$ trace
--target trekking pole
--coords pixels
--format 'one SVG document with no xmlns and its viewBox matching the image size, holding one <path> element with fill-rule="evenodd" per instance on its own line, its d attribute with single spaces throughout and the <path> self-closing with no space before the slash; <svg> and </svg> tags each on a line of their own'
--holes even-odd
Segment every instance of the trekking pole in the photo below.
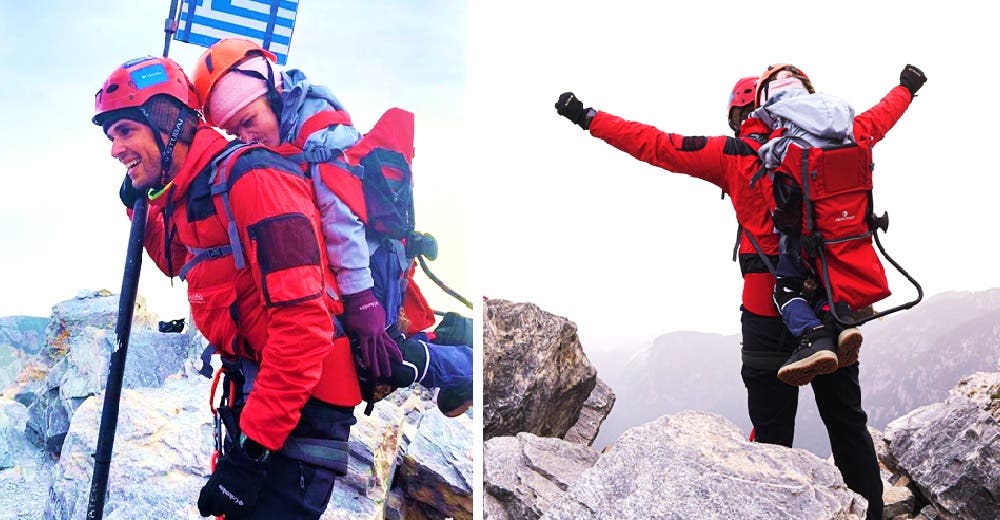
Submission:
<svg viewBox="0 0 1000 520">
<path fill-rule="evenodd" d="M 466 299 L 446 285 L 446 284 L 431 272 L 422 256 L 417 256 L 417 259 L 424 273 L 446 293 L 455 298 L 468 308 L 473 310 L 473 306 L 470 301 Z"/>
<path fill-rule="evenodd" d="M 102 519 L 103 515 L 112 451 L 117 424 L 126 357 L 141 266 L 141 258 L 148 204 L 144 197 L 139 197 L 134 206 L 116 325 L 116 346 L 110 356 L 109 369 L 99 429 L 97 446 L 94 456 L 94 467 L 87 514 L 87 519 Z"/>
<path fill-rule="evenodd" d="M 110 355 L 108 375 L 99 429 L 97 446 L 94 455 L 94 468 L 86 518 L 99 520 L 103 518 L 114 438 L 117 426 L 127 350 L 129 341 L 141 267 L 142 253 L 148 209 L 148 203 L 146 197 L 139 197 L 134 204 L 116 325 L 116 347 Z M 168 15 L 164 26 L 165 36 L 163 57 L 168 57 L 171 36 L 177 29 L 178 0 L 171 0 Z"/>
</svg>

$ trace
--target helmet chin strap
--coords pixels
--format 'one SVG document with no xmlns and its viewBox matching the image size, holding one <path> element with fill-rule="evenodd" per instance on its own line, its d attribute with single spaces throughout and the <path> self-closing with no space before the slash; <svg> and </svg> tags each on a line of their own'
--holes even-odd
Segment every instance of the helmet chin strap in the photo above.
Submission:
<svg viewBox="0 0 1000 520">
<path fill-rule="evenodd" d="M 157 185 L 149 187 L 151 191 L 159 191 L 170 182 L 169 174 L 172 164 L 172 156 L 174 148 L 182 133 L 185 125 L 185 108 L 181 107 L 179 111 L 177 119 L 168 135 L 168 140 L 165 145 L 160 135 L 160 130 L 152 124 L 150 116 L 146 107 L 144 105 L 138 109 L 145 117 L 147 121 L 147 125 L 153 130 L 153 135 L 156 143 L 161 154 L 161 176 Z"/>
</svg>

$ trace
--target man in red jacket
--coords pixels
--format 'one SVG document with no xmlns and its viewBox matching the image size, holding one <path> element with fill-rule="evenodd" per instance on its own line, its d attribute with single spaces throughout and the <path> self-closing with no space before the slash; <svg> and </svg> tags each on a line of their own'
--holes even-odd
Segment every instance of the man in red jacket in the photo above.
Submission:
<svg viewBox="0 0 1000 520">
<path fill-rule="evenodd" d="M 730 99 L 729 120 L 736 136 L 687 136 L 659 131 L 655 127 L 625 120 L 607 113 L 588 108 L 571 92 L 562 94 L 555 105 L 558 113 L 602 140 L 642 161 L 673 172 L 684 173 L 716 185 L 729 195 L 742 229 L 738 250 L 744 285 L 742 300 L 742 377 L 748 392 L 748 406 L 756 441 L 792 447 L 798 388 L 778 381 L 777 370 L 799 344 L 783 324 L 772 299 L 775 280 L 764 260 L 757 253 L 758 246 L 773 266 L 777 264 L 778 238 L 774 231 L 763 182 L 751 185 L 751 179 L 762 166 L 757 152 L 740 137 L 765 139 L 772 130 L 754 117 L 744 120 L 752 108 L 753 98 L 746 92 L 748 81 L 744 78 L 738 82 Z M 872 440 L 867 430 L 867 416 L 861 406 L 858 364 L 854 363 L 831 374 L 818 376 L 812 382 L 819 412 L 827 428 L 835 461 L 849 487 L 869 501 L 868 519 L 880 519 L 882 515 L 882 486 Z M 925 80 L 923 74 L 916 75 L 904 69 L 898 85 L 873 108 L 855 117 L 854 134 L 858 139 L 869 138 L 876 142 L 898 121 Z"/>
<path fill-rule="evenodd" d="M 297 166 L 262 146 L 240 147 L 200 121 L 196 93 L 178 64 L 166 58 L 145 57 L 126 62 L 114 70 L 96 96 L 94 123 L 101 126 L 111 142 L 111 154 L 129 170 L 119 195 L 128 208 L 140 197 L 149 197 L 145 250 L 168 277 L 185 273 L 194 323 L 224 359 L 226 406 L 218 407 L 227 433 L 225 450 L 197 502 L 202 516 L 224 515 L 228 518 L 320 518 L 337 477 L 347 474 L 348 436 L 360 395 L 352 353 L 343 332 L 336 329 L 333 316 L 344 311 L 328 268 L 310 183 Z M 213 195 L 211 182 L 221 174 L 229 186 L 225 196 Z M 346 322 L 384 322 L 360 308 Z M 227 152 L 225 161 L 215 161 Z"/>
</svg>

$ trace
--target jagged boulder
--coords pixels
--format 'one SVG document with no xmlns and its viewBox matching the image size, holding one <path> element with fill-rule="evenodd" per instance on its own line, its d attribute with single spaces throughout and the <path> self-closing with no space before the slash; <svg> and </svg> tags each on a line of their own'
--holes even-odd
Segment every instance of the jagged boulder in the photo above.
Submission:
<svg viewBox="0 0 1000 520">
<path fill-rule="evenodd" d="M 25 437 L 25 424 L 27 420 L 27 412 L 24 406 L 4 397 L 0 397 L 0 459 L 5 460 L 0 466 L 0 518 L 43 518 L 43 514 L 48 497 L 48 484 L 54 460 L 48 453 L 35 447 Z M 16 512 L 13 517 L 3 513 Z"/>
<path fill-rule="evenodd" d="M 436 518 L 471 519 L 473 515 L 473 425 L 471 419 L 464 415 L 454 418 L 448 418 L 434 409 L 423 414 L 414 436 L 409 443 L 400 468 L 403 489 L 407 498 L 411 500 L 405 518 Z"/>
<path fill-rule="evenodd" d="M 84 290 L 71 299 L 56 304 L 45 330 L 45 346 L 39 352 L 54 363 L 63 357 L 69 350 L 69 340 L 87 327 L 114 331 L 117 320 L 119 303 L 119 295 L 106 290 L 92 291 Z M 133 329 L 154 327 L 157 317 L 147 310 L 145 299 L 137 295 L 132 324 Z"/>
<path fill-rule="evenodd" d="M 584 403 L 577 422 L 565 435 L 564 439 L 568 441 L 592 446 L 604 421 L 610 413 L 616 400 L 613 390 L 602 380 L 598 377 L 596 386 Z"/>
<path fill-rule="evenodd" d="M 23 443 L 25 426 L 27 422 L 28 413 L 26 407 L 16 402 L 0 400 L 0 471 L 14 467 L 15 461 L 15 455 Z"/>
<path fill-rule="evenodd" d="M 116 335 L 112 330 L 82 326 L 63 341 L 59 358 L 48 371 L 45 380 L 28 385 L 15 398 L 29 409 L 29 438 L 39 446 L 43 446 L 55 453 L 59 452 L 73 413 L 90 396 L 105 389 L 111 354 L 117 342 Z M 185 359 L 191 354 L 194 336 L 190 334 L 165 334 L 146 328 L 134 328 L 129 343 L 123 382 L 123 388 L 161 387 L 167 376 L 182 372 Z"/>
<path fill-rule="evenodd" d="M 596 372 L 580 346 L 576 325 L 568 319 L 550 314 L 529 303 L 516 303 L 503 300 L 488 300 L 484 306 L 484 441 L 496 436 L 511 436 L 524 431 L 547 437 L 562 437 L 578 421 L 581 408 L 596 385 Z"/>
<path fill-rule="evenodd" d="M 43 357 L 42 369 L 18 376 L 33 383 L 17 386 L 18 405 L 0 396 L 0 416 L 7 401 L 14 411 L 6 416 L 21 417 L 20 432 L 6 432 L 4 417 L 0 417 L 0 453 L 5 440 L 14 441 L 15 467 L 0 472 L 0 510 L 34 511 L 50 519 L 80 519 L 85 516 L 108 362 L 114 339 L 112 314 L 118 313 L 116 296 L 86 293 L 78 299 L 57 306 L 62 317 L 49 321 L 59 344 Z M 148 314 L 134 324 L 127 360 L 105 515 L 106 519 L 199 518 L 195 500 L 208 477 L 210 456 L 214 446 L 208 400 L 210 381 L 198 375 L 204 338 L 193 329 L 184 334 L 162 334 L 149 329 L 155 318 Z M 349 474 L 338 481 L 323 519 L 346 520 L 472 518 L 472 413 L 449 420 L 439 413 L 430 391 L 416 386 L 395 392 L 376 405 L 372 416 L 363 415 L 363 403 L 355 412 L 359 422 L 351 429 Z M 25 440 L 32 432 L 42 450 Z"/>
<path fill-rule="evenodd" d="M 924 497 L 934 505 L 941 518 L 984 519 L 1000 518 L 1000 418 L 1000 373 L 979 372 L 963 379 L 950 392 L 945 402 L 919 408 L 890 423 L 884 432 L 891 454 L 901 470 L 906 473 Z"/>
<path fill-rule="evenodd" d="M 882 493 L 883 505 L 883 518 L 894 519 L 898 517 L 910 518 L 917 513 L 918 500 L 916 495 L 909 486 L 910 482 L 909 478 L 900 474 L 895 460 L 890 453 L 888 444 L 885 440 L 882 432 L 869 425 L 868 429 L 872 438 L 879 466 L 883 489 Z M 832 464 L 832 455 L 829 460 Z"/>
<path fill-rule="evenodd" d="M 400 450 L 404 449 L 403 429 L 407 419 L 406 410 L 389 399 L 376 404 L 370 416 L 363 414 L 364 402 L 354 412 L 359 421 L 351 428 L 349 474 L 337 481 L 327 509 L 322 520 L 376 519 L 386 507 L 390 507 L 391 486 L 397 469 Z M 403 402 L 404 406 L 422 408 L 422 402 L 418 399 Z M 403 390 L 396 394 L 410 394 L 410 390 Z"/>
<path fill-rule="evenodd" d="M 208 381 L 200 378 L 176 378 L 162 388 L 123 391 L 108 483 L 108 495 L 105 505 L 105 518 L 200 518 L 196 505 L 197 496 L 209 473 L 213 431 L 208 403 Z M 46 517 L 57 520 L 80 519 L 85 518 L 94 463 L 93 455 L 96 447 L 104 394 L 90 397 L 76 411 L 67 434 L 60 459 L 53 472 Z"/>
<path fill-rule="evenodd" d="M 744 441 L 746 435 L 721 415 L 687 411 L 666 416 L 626 431 L 612 448 L 608 451 L 569 488 L 563 499 L 547 510 L 542 518 L 551 519 L 711 518 L 864 519 L 867 502 L 848 488 L 835 467 L 804 450 Z"/>
<path fill-rule="evenodd" d="M 562 500 L 569 486 L 578 480 L 583 471 L 593 466 L 600 454 L 588 446 L 560 439 L 539 437 L 529 433 L 520 433 L 515 437 L 494 437 L 484 443 L 484 487 L 486 502 L 485 515 L 488 520 L 524 519 L 535 520 L 552 506 Z"/>
</svg>

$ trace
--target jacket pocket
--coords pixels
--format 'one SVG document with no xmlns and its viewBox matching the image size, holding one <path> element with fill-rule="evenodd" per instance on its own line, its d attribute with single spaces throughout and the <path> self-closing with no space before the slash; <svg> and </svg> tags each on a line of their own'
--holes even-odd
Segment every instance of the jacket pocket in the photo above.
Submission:
<svg viewBox="0 0 1000 520">
<path fill-rule="evenodd" d="M 322 261 L 315 228 L 304 214 L 288 213 L 259 221 L 247 228 L 250 239 L 250 253 L 257 260 L 265 305 L 269 307 L 292 305 L 322 296 L 324 284 Z"/>
<path fill-rule="evenodd" d="M 231 283 L 227 283 L 201 288 L 196 288 L 189 286 L 188 297 L 194 322 L 199 331 L 205 336 L 209 343 L 229 355 L 235 355 L 235 348 L 237 332 L 237 317 L 236 294 L 235 286 Z"/>
</svg>

